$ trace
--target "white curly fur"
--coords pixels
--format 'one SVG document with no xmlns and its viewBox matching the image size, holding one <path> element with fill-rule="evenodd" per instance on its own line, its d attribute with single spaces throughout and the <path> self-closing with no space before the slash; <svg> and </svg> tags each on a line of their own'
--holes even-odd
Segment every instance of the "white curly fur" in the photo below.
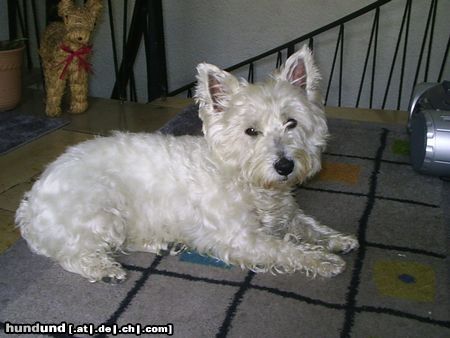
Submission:
<svg viewBox="0 0 450 338">
<path fill-rule="evenodd" d="M 178 137 L 155 134 L 115 133 L 111 136 L 94 139 L 70 148 L 48 167 L 22 201 L 16 215 L 16 221 L 24 237 L 34 252 L 53 258 L 66 269 L 94 281 L 123 281 L 126 273 L 110 254 L 118 251 L 144 251 L 158 253 L 172 249 L 175 243 L 221 259 L 225 262 L 258 271 L 287 272 L 302 270 L 309 274 L 331 277 L 343 271 L 346 262 L 332 252 L 347 252 L 359 245 L 354 237 L 342 234 L 318 223 L 299 209 L 291 193 L 292 188 L 320 170 L 320 157 L 325 145 L 327 130 L 322 104 L 318 94 L 319 75 L 308 49 L 303 48 L 288 59 L 283 69 L 266 82 L 253 85 L 211 65 L 203 63 L 198 66 L 198 84 L 196 96 L 203 122 L 204 137 L 184 136 Z M 277 164 L 281 159 L 294 165 L 289 169 L 280 169 Z M 249 135 L 250 127 L 254 133 Z"/>
</svg>

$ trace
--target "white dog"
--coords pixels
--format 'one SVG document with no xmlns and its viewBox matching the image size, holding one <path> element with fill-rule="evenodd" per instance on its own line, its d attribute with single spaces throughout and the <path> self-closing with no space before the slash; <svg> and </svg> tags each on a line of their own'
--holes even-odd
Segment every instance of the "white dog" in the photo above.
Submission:
<svg viewBox="0 0 450 338">
<path fill-rule="evenodd" d="M 332 252 L 347 252 L 359 246 L 354 236 L 345 235 L 320 224 L 299 209 L 291 192 L 294 187 L 319 171 L 321 154 L 325 146 L 327 129 L 318 83 L 320 77 L 308 48 L 304 47 L 289 58 L 279 72 L 263 83 L 252 85 L 212 65 L 203 63 L 198 66 L 196 99 L 200 107 L 199 114 L 203 122 L 204 137 L 121 133 L 88 141 L 69 149 L 48 167 L 22 201 L 16 215 L 16 221 L 24 238 L 34 252 L 53 258 L 67 270 L 81 275 L 92 281 L 121 282 L 127 276 L 120 264 L 113 259 L 112 254 L 119 251 L 176 252 L 186 247 L 217 258 L 225 262 L 255 271 L 290 272 L 302 270 L 309 274 L 331 277 L 343 271 L 346 263 Z"/>
</svg>

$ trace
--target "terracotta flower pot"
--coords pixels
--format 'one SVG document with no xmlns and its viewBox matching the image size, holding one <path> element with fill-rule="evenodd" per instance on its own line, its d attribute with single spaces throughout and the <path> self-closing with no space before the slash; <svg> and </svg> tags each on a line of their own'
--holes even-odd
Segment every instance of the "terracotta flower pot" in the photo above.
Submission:
<svg viewBox="0 0 450 338">
<path fill-rule="evenodd" d="M 24 45 L 22 44 L 15 44 L 11 43 L 11 49 L 7 48 L 7 43 L 3 42 L 0 46 L 0 57 L 0 112 L 10 110 L 16 107 L 20 102 L 22 90 L 22 69 Z"/>
</svg>

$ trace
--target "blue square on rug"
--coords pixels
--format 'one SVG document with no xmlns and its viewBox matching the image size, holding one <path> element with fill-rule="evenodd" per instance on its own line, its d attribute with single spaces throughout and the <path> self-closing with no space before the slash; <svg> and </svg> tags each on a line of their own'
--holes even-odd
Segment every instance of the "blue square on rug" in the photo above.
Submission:
<svg viewBox="0 0 450 338">
<path fill-rule="evenodd" d="M 231 269 L 232 266 L 225 263 L 215 258 L 210 257 L 201 255 L 196 252 L 183 252 L 180 256 L 179 260 L 183 262 L 187 262 L 196 264 L 213 266 L 225 269 Z"/>
</svg>

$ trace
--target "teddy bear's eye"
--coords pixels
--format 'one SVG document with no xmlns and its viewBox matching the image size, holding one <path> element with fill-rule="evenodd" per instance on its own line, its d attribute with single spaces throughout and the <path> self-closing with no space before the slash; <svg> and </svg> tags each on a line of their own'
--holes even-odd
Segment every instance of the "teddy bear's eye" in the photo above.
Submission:
<svg viewBox="0 0 450 338">
<path fill-rule="evenodd" d="M 288 129 L 292 129 L 296 127 L 297 125 L 297 121 L 294 119 L 291 118 L 286 121 L 286 128 Z"/>
<path fill-rule="evenodd" d="M 257 136 L 261 133 L 254 128 L 249 128 L 245 130 L 245 133 L 250 136 L 255 137 L 253 136 Z"/>
</svg>

